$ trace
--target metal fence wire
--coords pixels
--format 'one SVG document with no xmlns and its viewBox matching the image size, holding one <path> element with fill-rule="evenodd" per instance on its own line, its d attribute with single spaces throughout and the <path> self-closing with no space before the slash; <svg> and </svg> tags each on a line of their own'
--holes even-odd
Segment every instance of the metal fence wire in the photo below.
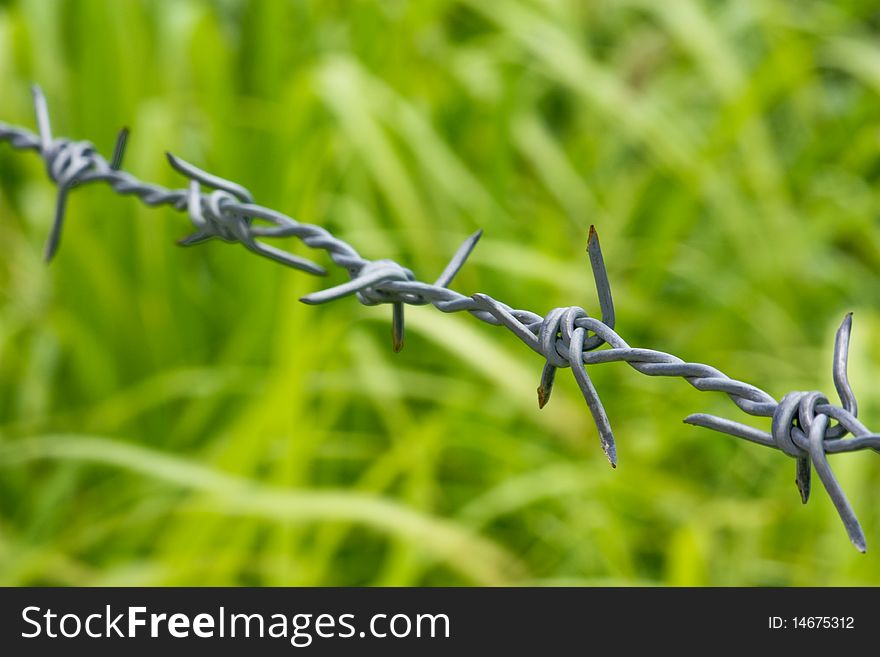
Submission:
<svg viewBox="0 0 880 657">
<path fill-rule="evenodd" d="M 321 304 L 353 295 L 364 305 L 390 304 L 392 308 L 392 341 L 395 352 L 404 344 L 404 306 L 430 304 L 444 313 L 465 312 L 488 324 L 504 326 L 546 360 L 538 389 L 538 406 L 548 404 L 558 368 L 570 368 L 595 422 L 603 450 L 612 466 L 617 466 L 616 445 L 608 417 L 586 367 L 609 362 L 626 362 L 638 372 L 651 376 L 681 377 L 698 390 L 725 392 L 738 408 L 750 415 L 772 418 L 769 433 L 729 419 L 700 413 L 690 415 L 683 421 L 779 450 L 796 461 L 796 483 L 803 503 L 809 500 L 813 467 L 831 498 L 853 544 L 863 553 L 867 548 L 864 533 L 828 462 L 827 455 L 869 449 L 880 452 L 880 435 L 870 432 L 857 418 L 857 402 L 847 378 L 848 349 L 851 330 L 851 314 L 846 316 L 836 334 L 833 361 L 833 380 L 841 405 L 833 405 L 821 391 L 789 392 L 779 401 L 756 386 L 731 378 L 710 365 L 685 361 L 663 351 L 631 347 L 614 330 L 615 318 L 613 301 L 596 230 L 591 226 L 587 251 L 598 295 L 601 321 L 577 306 L 555 308 L 543 316 L 527 310 L 518 310 L 485 294 L 464 295 L 448 287 L 481 237 L 479 231 L 465 240 L 434 283 L 419 281 L 412 271 L 392 260 L 370 260 L 320 226 L 302 223 L 278 211 L 257 204 L 244 186 L 204 171 L 168 153 L 169 164 L 190 181 L 185 189 L 170 189 L 141 181 L 120 168 L 129 131 L 121 130 L 110 162 L 89 142 L 53 137 L 46 100 L 38 86 L 32 87 L 38 133 L 0 122 L 0 139 L 16 149 L 36 151 L 44 161 L 49 176 L 58 188 L 54 221 L 46 246 L 45 257 L 49 262 L 60 246 L 67 195 L 74 187 L 97 182 L 107 183 L 118 194 L 135 196 L 149 206 L 167 205 L 187 214 L 196 230 L 178 243 L 188 247 L 214 238 L 239 243 L 257 254 L 311 274 L 325 275 L 323 266 L 263 242 L 261 238 L 296 237 L 311 248 L 326 251 L 334 265 L 345 270 L 350 281 L 301 297 L 305 304 Z"/>
</svg>

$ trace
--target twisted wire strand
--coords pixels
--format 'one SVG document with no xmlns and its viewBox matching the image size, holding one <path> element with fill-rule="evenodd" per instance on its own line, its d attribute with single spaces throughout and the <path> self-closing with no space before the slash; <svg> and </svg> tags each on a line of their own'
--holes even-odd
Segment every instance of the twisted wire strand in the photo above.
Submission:
<svg viewBox="0 0 880 657">
<path fill-rule="evenodd" d="M 256 239 L 295 237 L 312 249 L 325 251 L 333 263 L 348 274 L 349 281 L 301 297 L 303 304 L 321 304 L 354 295 L 362 305 L 392 305 L 392 348 L 398 352 L 404 345 L 404 306 L 431 305 L 444 313 L 467 312 L 487 324 L 504 326 L 546 361 L 538 385 L 538 404 L 542 409 L 549 401 L 558 368 L 570 368 L 596 425 L 603 450 L 614 468 L 617 463 L 616 442 L 605 410 L 586 367 L 609 362 L 625 362 L 640 373 L 651 376 L 682 377 L 697 390 L 724 392 L 745 414 L 772 419 L 769 433 L 728 419 L 702 413 L 688 415 L 685 422 L 779 450 L 796 460 L 796 483 L 803 503 L 808 502 L 813 467 L 830 497 L 853 544 L 863 553 L 866 549 L 865 535 L 840 485 L 829 466 L 827 455 L 869 449 L 880 453 L 880 436 L 869 431 L 857 418 L 857 400 L 846 376 L 852 319 L 848 313 L 836 334 L 832 373 L 841 406 L 834 406 L 822 392 L 790 392 L 779 401 L 758 387 L 730 377 L 710 365 L 685 361 L 663 351 L 631 347 L 614 331 L 615 315 L 613 300 L 597 233 L 591 225 L 586 249 L 598 296 L 601 320 L 592 317 L 580 306 L 551 309 L 545 316 L 526 310 L 516 309 L 485 294 L 464 295 L 449 287 L 480 239 L 481 230 L 466 238 L 434 283 L 419 281 L 414 273 L 391 259 L 369 260 L 323 227 L 298 221 L 278 211 L 257 204 L 244 186 L 209 173 L 169 153 L 169 164 L 189 180 L 187 188 L 171 189 L 141 181 L 121 168 L 129 130 L 121 129 L 110 162 L 99 154 L 92 143 L 53 137 L 45 97 L 38 86 L 32 87 L 38 132 L 0 122 L 0 142 L 6 141 L 15 149 L 36 151 L 43 159 L 48 175 L 58 188 L 55 215 L 45 251 L 45 260 L 52 260 L 61 242 L 67 196 L 78 185 L 104 181 L 118 194 L 134 196 L 149 206 L 167 205 L 187 214 L 196 231 L 177 243 L 187 247 L 213 239 L 240 243 L 252 252 L 290 267 L 316 275 L 326 275 L 326 269 L 314 262 Z"/>
</svg>

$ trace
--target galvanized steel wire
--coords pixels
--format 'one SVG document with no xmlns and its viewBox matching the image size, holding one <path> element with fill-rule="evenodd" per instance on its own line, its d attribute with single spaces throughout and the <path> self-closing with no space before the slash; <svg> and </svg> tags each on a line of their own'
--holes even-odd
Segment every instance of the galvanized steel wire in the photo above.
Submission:
<svg viewBox="0 0 880 657">
<path fill-rule="evenodd" d="M 109 162 L 88 142 L 53 137 L 45 96 L 36 85 L 33 90 L 38 133 L 0 122 L 0 139 L 16 149 L 36 151 L 44 161 L 49 177 L 58 187 L 54 219 L 44 255 L 49 262 L 60 246 L 67 196 L 74 187 L 103 181 L 119 194 L 135 196 L 149 206 L 167 205 L 187 214 L 196 231 L 178 243 L 187 247 L 212 239 L 240 243 L 255 253 L 313 275 L 326 275 L 324 266 L 265 243 L 264 238 L 296 237 L 312 249 L 325 251 L 334 265 L 346 271 L 349 281 L 302 297 L 304 304 L 320 304 L 353 295 L 364 305 L 390 304 L 392 308 L 392 346 L 398 352 L 404 343 L 404 306 L 429 304 L 446 313 L 465 311 L 487 324 L 504 326 L 545 360 L 537 393 L 540 408 L 549 401 L 557 369 L 570 367 L 596 424 L 602 448 L 612 466 L 617 464 L 616 442 L 605 410 L 586 367 L 609 362 L 626 362 L 638 372 L 651 376 L 681 377 L 698 390 L 724 392 L 745 414 L 772 418 L 769 433 L 729 419 L 701 413 L 688 416 L 684 421 L 782 451 L 796 461 L 796 483 L 804 504 L 809 498 L 813 468 L 837 509 L 852 543 L 863 553 L 866 548 L 865 534 L 828 462 L 827 455 L 869 449 L 880 452 L 880 436 L 869 431 L 858 419 L 857 403 L 846 374 L 852 319 L 848 313 L 836 334 L 832 373 L 840 405 L 834 405 L 820 392 L 789 392 L 779 401 L 756 386 L 733 379 L 710 365 L 688 362 L 662 351 L 630 347 L 615 331 L 614 305 L 597 234 L 591 226 L 587 250 L 598 296 L 601 320 L 592 317 L 579 306 L 552 309 L 546 316 L 512 307 L 484 294 L 464 295 L 448 287 L 480 239 L 479 231 L 464 241 L 439 277 L 432 284 L 418 280 L 414 273 L 393 260 L 370 260 L 320 226 L 299 222 L 281 212 L 259 205 L 245 187 L 205 171 L 168 153 L 169 165 L 189 180 L 187 188 L 171 189 L 141 181 L 120 168 L 129 131 L 122 129 Z"/>
</svg>

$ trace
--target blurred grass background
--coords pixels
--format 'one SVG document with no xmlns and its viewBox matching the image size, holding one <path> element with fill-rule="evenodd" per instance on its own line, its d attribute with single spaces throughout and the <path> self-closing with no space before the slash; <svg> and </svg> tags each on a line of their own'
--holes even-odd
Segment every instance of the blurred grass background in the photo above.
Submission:
<svg viewBox="0 0 880 657">
<path fill-rule="evenodd" d="M 34 127 L 28 84 L 38 81 L 47 93 L 56 134 L 91 140 L 107 155 L 122 124 L 133 129 L 125 167 L 140 178 L 175 187 L 185 183 L 165 162 L 165 149 L 250 188 L 259 202 L 329 228 L 372 258 L 392 257 L 432 280 L 464 237 L 480 226 L 486 234 L 454 286 L 539 312 L 571 303 L 599 313 L 584 251 L 589 223 L 599 229 L 625 340 L 717 366 L 780 397 L 789 390 L 833 390 L 830 375 L 832 335 L 846 311 L 855 311 L 850 372 L 866 425 L 880 428 L 880 265 L 880 42 L 880 14 L 874 2 L 451 0 L 365 2 L 0 1 L 0 120 Z M 38 158 L 1 146 L 0 162 L 0 585 L 456 585 L 485 584 L 848 585 L 880 583 L 880 460 L 867 452 L 836 457 L 832 463 L 866 530 L 870 552 L 856 553 L 823 489 L 803 508 L 794 485 L 794 461 L 777 452 L 681 424 L 696 410 L 744 419 L 725 396 L 694 391 L 683 380 L 651 380 L 620 364 L 591 368 L 619 440 L 620 468 L 610 470 L 578 390 L 563 371 L 551 404 L 539 413 L 534 398 L 542 361 L 504 330 L 425 308 L 409 309 L 407 347 L 391 354 L 388 307 L 366 308 L 349 299 L 315 309 L 296 299 L 326 283 L 220 243 L 180 250 L 172 242 L 189 230 L 183 214 L 147 208 L 96 185 L 72 193 L 62 249 L 49 269 L 40 262 L 55 197 Z"/>
</svg>

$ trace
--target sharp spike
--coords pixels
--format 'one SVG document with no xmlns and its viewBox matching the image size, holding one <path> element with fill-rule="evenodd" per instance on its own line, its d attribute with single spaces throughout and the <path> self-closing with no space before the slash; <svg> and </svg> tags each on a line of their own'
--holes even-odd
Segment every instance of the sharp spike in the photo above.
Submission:
<svg viewBox="0 0 880 657">
<path fill-rule="evenodd" d="M 207 172 L 184 160 L 166 151 L 166 156 L 171 166 L 177 171 L 183 175 L 212 188 L 225 191 L 235 196 L 244 203 L 252 203 L 254 199 L 249 191 L 243 186 Z"/>
<path fill-rule="evenodd" d="M 67 186 L 61 185 L 58 189 L 56 199 L 56 209 L 50 234 L 47 240 L 44 255 L 44 261 L 48 264 L 55 256 L 60 245 L 61 237 L 63 228 L 68 190 Z"/>
<path fill-rule="evenodd" d="M 571 335 L 569 359 L 573 373 L 595 422 L 603 449 L 612 467 L 616 468 L 617 464 L 616 446 L 609 420 L 596 390 L 586 371 L 582 358 L 584 340 L 586 331 L 577 327 Z"/>
<path fill-rule="evenodd" d="M 773 448 L 777 447 L 772 436 L 768 433 L 747 425 L 705 413 L 691 414 L 684 419 L 684 423 L 705 428 L 721 433 L 744 439 L 754 443 Z"/>
<path fill-rule="evenodd" d="M 187 247 L 203 243 L 215 238 L 213 235 L 197 231 L 197 232 L 179 239 L 176 242 L 177 245 Z"/>
<path fill-rule="evenodd" d="M 52 136 L 51 123 L 48 110 L 47 102 L 42 90 L 39 85 L 34 84 L 31 89 L 34 103 L 36 118 L 41 144 L 41 148 L 43 153 L 47 152 L 51 145 L 52 141 Z"/>
<path fill-rule="evenodd" d="M 589 231 L 587 250 L 597 292 L 603 323 L 613 329 L 616 321 L 614 305 L 609 282 L 600 245 L 598 234 L 595 228 L 592 224 Z"/>
<path fill-rule="evenodd" d="M 364 288 L 377 284 L 389 278 L 389 271 L 384 271 L 379 269 L 365 275 L 359 276 L 351 280 L 336 286 L 315 292 L 300 298 L 301 302 L 311 305 L 314 305 L 327 302 L 353 294 Z"/>
<path fill-rule="evenodd" d="M 392 304 L 392 345 L 394 353 L 399 353 L 402 349 L 404 345 L 405 334 L 404 317 L 404 304 L 400 302 L 396 302 Z"/>
<path fill-rule="evenodd" d="M 249 238 L 241 241 L 249 250 L 286 266 L 315 275 L 325 276 L 327 272 L 325 268 L 317 264 L 288 252 L 270 245 Z"/>
<path fill-rule="evenodd" d="M 464 264 L 484 232 L 480 229 L 466 239 L 458 249 L 444 270 L 434 284 L 440 287 L 448 287 L 455 276 Z"/>
<path fill-rule="evenodd" d="M 795 482 L 801 497 L 802 503 L 805 504 L 808 502 L 810 496 L 811 482 L 811 473 L 812 467 L 809 457 L 805 456 L 797 458 L 796 467 L 796 478 Z"/>
<path fill-rule="evenodd" d="M 836 334 L 835 339 L 833 370 L 833 378 L 835 386 L 843 407 L 857 417 L 857 401 L 848 379 L 847 368 L 848 362 L 849 344 L 852 326 L 852 312 L 846 314 Z"/>
<path fill-rule="evenodd" d="M 110 168 L 117 171 L 121 168 L 124 156 L 124 154 L 130 132 L 128 127 L 124 127 L 118 132 L 110 165 Z"/>
<path fill-rule="evenodd" d="M 547 361 L 544 366 L 539 386 L 537 389 L 539 410 L 541 409 L 549 402 L 553 387 L 557 368 Z"/>
<path fill-rule="evenodd" d="M 844 525 L 852 543 L 862 552 L 866 552 L 866 541 L 864 533 L 856 516 L 828 463 L 823 444 L 828 421 L 828 416 L 819 413 L 813 420 L 809 434 L 809 456 Z"/>
</svg>

